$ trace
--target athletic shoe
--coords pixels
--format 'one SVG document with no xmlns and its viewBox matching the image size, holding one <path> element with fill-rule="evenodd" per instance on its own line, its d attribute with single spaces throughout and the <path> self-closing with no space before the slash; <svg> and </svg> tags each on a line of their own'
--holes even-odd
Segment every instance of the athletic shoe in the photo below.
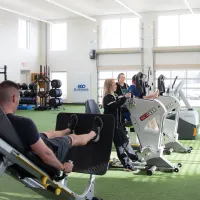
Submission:
<svg viewBox="0 0 200 200">
<path fill-rule="evenodd" d="M 72 114 L 69 119 L 68 126 L 69 129 L 73 132 L 75 129 L 78 123 L 78 116 L 76 114 Z"/>
<path fill-rule="evenodd" d="M 103 127 L 103 122 L 101 118 L 97 116 L 94 118 L 92 130 L 90 131 L 94 131 L 96 134 L 96 136 L 91 140 L 94 142 L 98 142 L 100 138 L 100 133 Z"/>
<path fill-rule="evenodd" d="M 134 171 L 132 172 L 137 171 L 137 167 L 136 169 L 135 166 L 133 164 L 129 163 L 125 165 L 124 168 L 129 171 Z"/>
</svg>

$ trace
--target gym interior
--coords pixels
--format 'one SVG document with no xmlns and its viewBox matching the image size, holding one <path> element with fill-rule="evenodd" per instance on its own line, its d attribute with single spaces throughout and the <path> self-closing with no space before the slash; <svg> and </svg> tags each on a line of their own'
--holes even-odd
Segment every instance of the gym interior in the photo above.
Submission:
<svg viewBox="0 0 200 200">
<path fill-rule="evenodd" d="M 0 0 L 0 82 L 10 80 L 18 84 L 20 91 L 20 100 L 16 115 L 32 119 L 39 131 L 55 130 L 58 125 L 58 115 L 65 113 L 75 113 L 82 118 L 88 119 L 83 132 L 91 127 L 90 116 L 99 115 L 105 121 L 103 137 L 108 135 L 111 146 L 105 141 L 99 144 L 88 144 L 88 153 L 81 158 L 81 148 L 74 150 L 76 157 L 73 161 L 75 170 L 59 180 L 53 179 L 35 163 L 24 157 L 7 141 L 1 138 L 3 133 L 10 134 L 11 130 L 7 119 L 1 110 L 0 115 L 0 200 L 56 199 L 69 200 L 93 200 L 97 199 L 112 200 L 116 199 L 121 200 L 171 200 L 200 200 L 199 184 L 200 180 L 200 140 L 199 136 L 200 82 L 200 0 L 139 0 L 31 0 Z M 104 115 L 104 83 L 106 79 L 113 79 L 118 83 L 122 74 L 125 82 L 130 87 L 133 83 L 133 76 L 135 75 L 136 89 L 146 96 L 158 91 L 159 95 L 152 99 L 137 98 L 133 95 L 127 98 L 126 107 L 129 112 L 131 125 L 124 126 L 129 143 L 133 149 L 143 160 L 135 171 L 128 170 L 123 167 L 117 157 L 116 149 L 111 138 L 114 134 L 114 122 L 112 117 Z M 94 172 L 92 162 L 98 160 L 106 151 L 106 165 L 102 171 Z M 91 166 L 87 170 L 79 169 L 78 165 L 84 164 L 84 156 Z M 157 129 L 148 126 L 150 119 L 156 119 Z M 88 100 L 94 100 L 91 108 Z M 97 110 L 91 110 L 94 105 Z"/>
</svg>

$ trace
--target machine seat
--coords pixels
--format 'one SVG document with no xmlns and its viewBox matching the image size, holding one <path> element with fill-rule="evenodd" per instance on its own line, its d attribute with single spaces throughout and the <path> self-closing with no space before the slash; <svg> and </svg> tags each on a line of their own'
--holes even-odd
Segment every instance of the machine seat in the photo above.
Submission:
<svg viewBox="0 0 200 200">
<path fill-rule="evenodd" d="M 101 114 L 100 110 L 96 102 L 94 101 L 96 100 L 90 99 L 85 102 L 86 109 L 85 113 L 90 114 Z"/>
<path fill-rule="evenodd" d="M 0 109 L 0 138 L 13 147 L 23 155 L 34 163 L 40 168 L 44 171 L 53 179 L 58 176 L 60 175 L 60 171 L 44 163 L 35 153 L 31 151 L 27 152 L 27 151 L 24 147 L 22 142 L 12 125 L 5 114 L 3 112 L 1 108 Z M 0 154 L 0 160 L 4 156 Z"/>
</svg>

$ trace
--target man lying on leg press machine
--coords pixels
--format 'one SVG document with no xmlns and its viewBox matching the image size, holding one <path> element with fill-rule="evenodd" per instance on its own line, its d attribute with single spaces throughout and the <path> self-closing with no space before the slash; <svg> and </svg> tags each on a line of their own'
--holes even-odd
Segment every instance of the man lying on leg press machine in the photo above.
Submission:
<svg viewBox="0 0 200 200">
<path fill-rule="evenodd" d="M 71 173 L 73 166 L 73 164 L 67 160 L 67 155 L 70 148 L 74 146 L 83 146 L 87 144 L 91 141 L 96 142 L 100 139 L 100 133 L 103 126 L 103 122 L 99 117 L 95 117 L 91 131 L 87 134 L 79 135 L 73 134 L 74 130 L 78 123 L 78 118 L 75 114 L 71 116 L 68 124 L 68 128 L 64 130 L 60 131 L 50 131 L 39 134 L 36 126 L 32 120 L 27 118 L 14 115 L 16 111 L 19 104 L 20 95 L 18 85 L 11 81 L 5 81 L 0 84 L 0 106 L 10 121 L 23 143 L 27 150 L 27 151 L 31 150 L 35 152 L 39 156 L 42 161 L 48 165 L 53 167 L 66 173 Z"/>
</svg>

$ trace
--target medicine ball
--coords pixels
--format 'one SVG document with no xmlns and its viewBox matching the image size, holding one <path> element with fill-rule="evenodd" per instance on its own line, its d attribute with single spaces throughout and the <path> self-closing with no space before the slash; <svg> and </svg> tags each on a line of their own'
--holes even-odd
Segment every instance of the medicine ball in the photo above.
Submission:
<svg viewBox="0 0 200 200">
<path fill-rule="evenodd" d="M 49 104 L 50 106 L 55 108 L 58 107 L 59 103 L 59 99 L 55 98 L 51 98 L 49 101 Z"/>
<path fill-rule="evenodd" d="M 24 97 L 29 97 L 30 96 L 30 92 L 29 91 L 25 91 L 24 93 Z"/>
<path fill-rule="evenodd" d="M 62 82 L 59 80 L 56 79 L 51 81 L 51 86 L 54 88 L 60 88 L 62 86 Z"/>
<path fill-rule="evenodd" d="M 52 107 L 57 108 L 57 107 L 62 105 L 63 103 L 63 99 L 59 98 L 51 98 L 49 101 L 49 105 Z"/>
<path fill-rule="evenodd" d="M 23 90 L 27 90 L 28 89 L 28 85 L 25 83 L 24 82 L 21 86 L 22 91 Z"/>
<path fill-rule="evenodd" d="M 58 97 L 59 101 L 59 106 L 63 105 L 63 99 L 59 98 Z"/>
<path fill-rule="evenodd" d="M 52 89 L 49 91 L 49 95 L 52 97 L 61 97 L 62 95 L 62 90 L 60 89 Z"/>
</svg>

